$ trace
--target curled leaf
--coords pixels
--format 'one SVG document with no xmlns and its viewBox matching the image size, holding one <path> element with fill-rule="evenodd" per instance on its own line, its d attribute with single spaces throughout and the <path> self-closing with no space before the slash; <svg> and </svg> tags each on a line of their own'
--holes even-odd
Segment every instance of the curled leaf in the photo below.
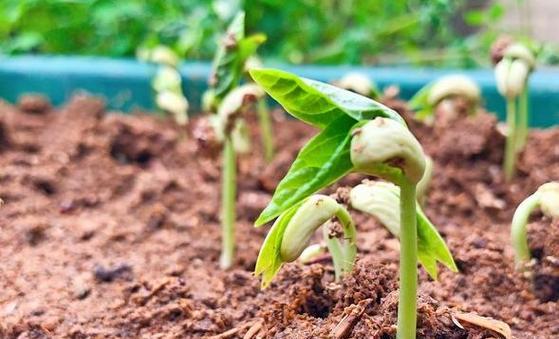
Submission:
<svg viewBox="0 0 559 339">
<path fill-rule="evenodd" d="M 380 181 L 374 181 L 361 184 L 353 188 L 350 193 L 350 203 L 353 208 L 373 216 L 389 230 L 394 236 L 399 237 L 400 231 L 400 188 L 392 183 Z M 417 206 L 418 260 L 433 279 L 437 278 L 438 271 L 437 266 L 437 261 L 442 263 L 451 270 L 456 272 L 457 268 L 450 252 L 444 241 L 434 226 L 426 216 L 418 205 Z"/>
</svg>

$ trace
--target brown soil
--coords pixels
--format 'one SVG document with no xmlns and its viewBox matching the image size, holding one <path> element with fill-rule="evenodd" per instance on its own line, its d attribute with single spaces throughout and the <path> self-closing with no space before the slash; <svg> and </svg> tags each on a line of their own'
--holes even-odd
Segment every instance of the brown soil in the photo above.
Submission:
<svg viewBox="0 0 559 339">
<path fill-rule="evenodd" d="M 333 270 L 328 261 L 307 266 L 286 264 L 271 287 L 261 292 L 258 280 L 250 274 L 267 228 L 254 229 L 251 223 L 270 198 L 276 184 L 288 168 L 299 147 L 315 132 L 298 122 L 276 116 L 275 128 L 278 153 L 273 163 L 265 165 L 259 149 L 239 160 L 238 233 L 238 257 L 234 269 L 224 272 L 218 268 L 220 233 L 218 216 L 220 162 L 190 137 L 203 120 L 195 118 L 189 131 L 182 131 L 168 121 L 151 116 L 106 115 L 102 101 L 78 96 L 58 111 L 36 98 L 22 102 L 22 109 L 4 103 L 0 105 L 0 196 L 5 203 L 0 212 L 0 338 L 197 338 L 223 334 L 218 338 L 320 338 L 334 334 L 339 338 L 392 338 L 395 334 L 397 303 L 398 242 L 381 226 L 357 212 L 359 259 L 353 273 L 340 284 L 333 283 Z M 504 139 L 497 131 L 494 117 L 483 114 L 433 129 L 410 122 L 412 128 L 436 163 L 434 180 L 426 202 L 426 211 L 448 242 L 461 272 L 455 274 L 442 268 L 439 281 L 433 281 L 421 270 L 418 336 L 428 338 L 490 338 L 498 335 L 477 327 L 458 328 L 450 315 L 457 310 L 473 312 L 509 323 L 516 338 L 559 338 L 557 285 L 540 286 L 538 275 L 549 276 L 557 263 L 557 222 L 537 219 L 530 229 L 531 245 L 538 263 L 531 278 L 514 271 L 508 229 L 515 205 L 544 182 L 559 179 L 559 129 L 532 131 L 527 149 L 532 151 L 521 156 L 518 177 L 510 184 L 504 183 L 500 169 Z M 353 174 L 336 187 L 358 183 L 362 178 Z"/>
</svg>

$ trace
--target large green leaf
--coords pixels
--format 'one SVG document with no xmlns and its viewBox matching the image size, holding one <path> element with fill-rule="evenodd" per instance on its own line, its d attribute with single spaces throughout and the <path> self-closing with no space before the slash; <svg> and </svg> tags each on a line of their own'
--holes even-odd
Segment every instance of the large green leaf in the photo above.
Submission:
<svg viewBox="0 0 559 339">
<path fill-rule="evenodd" d="M 308 142 L 300 152 L 286 175 L 279 184 L 270 203 L 255 222 L 255 226 L 260 226 L 276 217 L 295 204 L 321 189 L 331 184 L 352 170 L 353 166 L 350 157 L 350 131 L 357 121 L 347 115 L 341 115 L 321 132 Z"/>
<path fill-rule="evenodd" d="M 254 69 L 249 72 L 255 82 L 262 86 L 266 92 L 283 106 L 285 110 L 297 118 L 318 128 L 324 128 L 345 114 L 357 121 L 372 119 L 379 116 L 390 118 L 398 121 L 404 124 L 404 120 L 396 112 L 385 106 L 370 99 L 352 92 L 324 83 L 299 77 L 291 73 L 274 69 Z"/>
<path fill-rule="evenodd" d="M 266 40 L 266 36 L 262 34 L 256 34 L 245 38 L 245 12 L 239 12 L 228 27 L 226 34 L 217 51 L 214 59 L 211 78 L 210 82 L 215 94 L 217 100 L 220 101 L 226 94 L 239 85 L 243 73 L 246 60 L 255 53 L 258 47 Z"/>
</svg>

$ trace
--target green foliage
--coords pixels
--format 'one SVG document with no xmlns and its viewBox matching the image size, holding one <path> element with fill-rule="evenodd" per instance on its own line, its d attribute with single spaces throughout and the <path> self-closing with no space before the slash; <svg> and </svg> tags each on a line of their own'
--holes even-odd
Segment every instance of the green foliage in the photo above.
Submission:
<svg viewBox="0 0 559 339">
<path fill-rule="evenodd" d="M 415 117 L 420 120 L 423 120 L 430 116 L 432 116 L 434 112 L 434 108 L 429 102 L 429 96 L 432 88 L 435 83 L 431 82 L 420 89 L 409 101 L 409 105 L 412 110 L 416 111 Z"/>
<path fill-rule="evenodd" d="M 418 260 L 433 279 L 436 279 L 438 275 L 437 261 L 448 267 L 451 271 L 456 272 L 458 271 L 457 267 L 450 252 L 443 239 L 438 232 L 435 227 L 424 213 L 418 205 L 417 210 L 417 220 L 418 242 Z"/>
<path fill-rule="evenodd" d="M 330 85 L 307 79 L 301 78 L 293 74 L 273 69 L 250 70 L 251 77 L 271 96 L 275 99 L 291 114 L 297 118 L 323 130 L 306 144 L 300 152 L 287 174 L 277 187 L 271 202 L 256 221 L 256 225 L 261 225 L 271 220 L 293 205 L 324 187 L 329 185 L 349 172 L 353 167 L 349 154 L 350 148 L 351 131 L 360 121 L 370 119 L 379 116 L 391 118 L 404 124 L 403 119 L 394 111 L 372 100 L 342 89 Z"/>
<path fill-rule="evenodd" d="M 270 40 L 262 49 L 262 56 L 273 61 L 297 63 L 396 64 L 410 63 L 426 65 L 455 66 L 473 66 L 488 62 L 488 48 L 498 33 L 497 25 L 503 11 L 502 5 L 492 5 L 486 10 L 466 10 L 466 0 L 404 0 L 382 1 L 357 0 L 349 1 L 323 0 L 243 0 L 119 0 L 1 0 L 0 5 L 0 53 L 46 53 L 118 56 L 133 56 L 138 47 L 152 47 L 161 44 L 171 46 L 182 58 L 211 60 L 216 51 L 218 40 L 226 25 L 238 10 L 244 8 L 247 12 L 247 31 L 263 32 Z M 459 33 L 455 23 L 460 22 L 463 15 L 465 27 L 479 31 L 466 38 Z M 547 60 L 557 60 L 556 52 L 547 53 Z"/>
<path fill-rule="evenodd" d="M 264 288 L 268 286 L 283 264 L 283 260 L 281 258 L 281 245 L 284 233 L 289 222 L 299 207 L 303 202 L 301 202 L 292 206 L 278 217 L 269 231 L 262 246 L 255 266 L 255 270 L 254 274 L 257 276 L 262 275 L 262 287 Z"/>
<path fill-rule="evenodd" d="M 215 98 L 220 101 L 233 89 L 238 86 L 243 73 L 246 60 L 255 53 L 258 46 L 266 40 L 265 36 L 261 34 L 245 37 L 245 12 L 239 12 L 235 17 L 229 26 L 225 35 L 222 39 L 215 56 L 214 61 L 210 84 L 214 91 Z"/>
</svg>

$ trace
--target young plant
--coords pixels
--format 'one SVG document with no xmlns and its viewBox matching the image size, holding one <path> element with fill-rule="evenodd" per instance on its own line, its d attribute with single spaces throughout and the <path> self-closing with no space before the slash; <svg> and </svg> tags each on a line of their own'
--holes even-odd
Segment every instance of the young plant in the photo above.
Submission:
<svg viewBox="0 0 559 339">
<path fill-rule="evenodd" d="M 426 122 L 431 123 L 434 118 L 435 109 L 440 103 L 454 102 L 456 98 L 461 98 L 466 101 L 468 110 L 471 115 L 477 112 L 481 99 L 479 86 L 472 80 L 466 76 L 458 74 L 444 76 L 437 80 L 428 84 L 415 94 L 413 98 L 409 102 L 412 109 L 417 111 L 416 119 Z"/>
<path fill-rule="evenodd" d="M 549 182 L 539 187 L 537 191 L 525 199 L 517 208 L 514 214 L 511 227 L 511 235 L 512 243 L 515 255 L 515 263 L 517 271 L 525 269 L 531 258 L 527 237 L 527 226 L 530 215 L 539 207 L 543 214 L 551 218 L 559 218 L 559 182 Z"/>
<path fill-rule="evenodd" d="M 528 86 L 528 79 L 535 66 L 535 57 L 529 49 L 520 44 L 514 44 L 506 48 L 503 58 L 495 65 L 495 75 L 498 92 L 506 98 L 507 112 L 507 136 L 504 163 L 503 166 L 506 180 L 510 180 L 515 175 L 517 155 L 524 147 L 527 139 L 529 123 Z"/>
<path fill-rule="evenodd" d="M 255 222 L 255 226 L 260 226 L 283 214 L 315 192 L 335 182 L 345 175 L 352 171 L 379 177 L 398 185 L 400 189 L 400 218 L 401 222 L 400 237 L 401 246 L 400 259 L 400 295 L 398 317 L 398 338 L 415 338 L 416 320 L 417 267 L 417 239 L 416 186 L 423 176 L 425 168 L 425 156 L 419 143 L 407 128 L 402 118 L 394 111 L 372 100 L 354 93 L 324 83 L 302 78 L 283 71 L 268 69 L 254 69 L 250 73 L 255 81 L 293 116 L 319 129 L 319 133 L 306 144 L 300 152 L 286 175 L 279 184 L 269 204 Z"/>
<path fill-rule="evenodd" d="M 259 45 L 265 41 L 265 36 L 260 34 L 245 37 L 245 12 L 239 12 L 229 26 L 215 56 L 209 82 L 210 88 L 204 95 L 204 107 L 210 111 L 217 111 L 217 115 L 212 117 L 211 121 L 218 137 L 223 143 L 222 205 L 221 212 L 222 234 L 222 251 L 219 265 L 224 269 L 230 268 L 234 262 L 235 244 L 235 234 L 236 167 L 236 153 L 247 151 L 249 146 L 246 123 L 242 116 L 248 101 L 261 99 L 264 92 L 254 85 L 239 86 L 247 59 L 256 52 Z"/>
<path fill-rule="evenodd" d="M 246 139 L 242 136 L 244 123 L 243 115 L 248 107 L 248 103 L 252 102 L 262 97 L 264 93 L 259 87 L 253 84 L 249 84 L 234 89 L 224 98 L 219 107 L 217 114 L 213 120 L 217 135 L 221 140 L 223 144 L 222 189 L 222 209 L 221 213 L 222 229 L 222 249 L 220 261 L 220 266 L 224 269 L 231 267 L 233 263 L 235 250 L 235 223 L 236 215 L 235 211 L 236 191 L 236 151 L 243 148 L 239 143 L 243 143 Z"/>
<path fill-rule="evenodd" d="M 333 260 L 336 281 L 352 270 L 356 254 L 356 229 L 349 212 L 332 198 L 324 195 L 313 195 L 287 209 L 277 218 L 269 232 L 260 250 L 255 269 L 255 275 L 262 275 L 262 288 L 267 287 L 284 263 L 294 261 L 303 255 L 303 252 L 314 248 L 309 246 L 310 239 L 317 229 L 323 226 L 323 236 Z M 344 239 L 331 238 L 328 233 L 329 220 L 336 217 L 342 226 L 344 233 Z"/>
<path fill-rule="evenodd" d="M 350 204 L 352 208 L 371 215 L 386 227 L 394 236 L 399 237 L 401 232 L 400 211 L 400 191 L 399 187 L 391 183 L 382 181 L 368 181 L 353 188 L 350 192 Z M 457 268 L 451 254 L 442 238 L 434 226 L 426 216 L 418 204 L 416 208 L 417 228 L 418 239 L 417 237 L 418 260 L 432 278 L 436 280 L 438 275 L 437 260 L 448 267 L 452 272 L 457 272 Z"/>
<path fill-rule="evenodd" d="M 144 49 L 138 52 L 138 57 L 143 60 L 151 62 L 159 65 L 157 72 L 152 82 L 152 87 L 156 93 L 155 101 L 158 107 L 163 111 L 172 114 L 176 122 L 180 125 L 185 125 L 188 121 L 188 117 L 187 113 L 189 104 L 182 90 L 182 82 L 180 73 L 178 69 L 179 58 L 171 49 L 165 46 L 158 46 L 151 50 Z"/>
<path fill-rule="evenodd" d="M 229 26 L 225 36 L 217 51 L 214 59 L 212 72 L 210 76 L 209 83 L 210 89 L 203 95 L 204 108 L 208 111 L 214 111 L 218 107 L 225 96 L 232 90 L 238 86 L 247 70 L 253 64 L 255 59 L 254 55 L 257 49 L 266 39 L 265 35 L 261 34 L 257 34 L 245 37 L 245 12 L 239 12 Z M 273 145 L 272 128 L 268 111 L 264 98 L 259 98 L 257 108 L 264 152 L 266 160 L 270 162 L 273 157 Z"/>
</svg>

